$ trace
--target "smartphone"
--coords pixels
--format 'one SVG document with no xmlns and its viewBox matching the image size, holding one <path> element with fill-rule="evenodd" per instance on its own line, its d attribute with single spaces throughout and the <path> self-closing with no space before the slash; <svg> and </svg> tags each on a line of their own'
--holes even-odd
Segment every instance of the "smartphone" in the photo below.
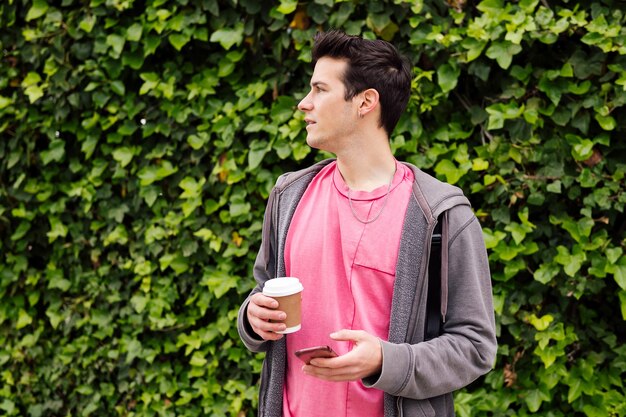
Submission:
<svg viewBox="0 0 626 417">
<path fill-rule="evenodd" d="M 326 345 L 324 346 L 318 346 L 307 348 L 302 349 L 295 352 L 295 355 L 305 363 L 308 365 L 312 359 L 317 358 L 330 358 L 339 356 L 330 346 Z"/>
</svg>

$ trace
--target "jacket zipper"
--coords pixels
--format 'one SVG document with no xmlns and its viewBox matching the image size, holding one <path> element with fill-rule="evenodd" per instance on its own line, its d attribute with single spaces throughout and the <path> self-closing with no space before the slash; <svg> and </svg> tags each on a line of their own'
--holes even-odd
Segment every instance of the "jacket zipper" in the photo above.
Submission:
<svg viewBox="0 0 626 417">
<path fill-rule="evenodd" d="M 426 256 L 422 261 L 422 265 L 426 265 L 423 268 L 423 272 L 420 276 L 421 280 L 426 280 L 426 275 L 428 272 L 428 261 L 430 258 L 430 252 L 432 249 L 432 237 L 437 221 L 435 218 L 435 222 L 432 224 L 427 233 L 428 238 L 426 245 L 427 250 Z M 411 326 L 408 331 L 406 342 L 409 343 L 413 339 L 415 332 L 415 326 Z M 415 314 L 412 318 L 414 323 L 418 322 L 417 321 L 417 316 L 419 313 L 419 307 L 415 310 Z M 424 259 L 426 261 L 424 264 Z"/>
<path fill-rule="evenodd" d="M 434 232 L 435 227 L 437 223 L 437 218 L 430 228 L 427 234 L 429 237 L 427 240 L 427 254 L 424 259 L 430 260 L 430 252 L 432 249 L 432 236 Z M 403 397 L 398 396 L 396 402 L 398 414 L 398 417 L 403 417 L 404 414 L 402 405 L 403 403 Z M 415 326 L 411 327 L 413 328 L 409 328 L 409 332 L 407 334 L 407 344 L 412 340 L 415 333 Z M 423 279 L 426 279 L 426 274 L 428 269 L 427 266 L 424 270 Z M 417 316 L 413 317 L 415 323 L 417 320 Z M 415 314 L 418 315 L 418 310 L 417 308 Z"/>
<path fill-rule="evenodd" d="M 259 410 L 261 416 L 267 416 L 268 414 L 266 409 L 267 400 L 266 398 L 269 392 L 269 371 L 271 368 L 273 359 L 272 348 L 267 350 L 262 370 L 261 387 L 259 398 Z M 269 233 L 273 228 L 277 229 L 278 224 L 278 209 L 277 211 L 278 197 L 279 193 L 277 187 L 274 187 L 271 192 L 270 197 L 271 201 L 270 222 Z M 271 271 L 274 278 L 276 277 L 278 268 L 278 253 L 277 249 L 278 245 L 278 233 L 276 229 L 273 237 L 274 253 L 274 271 Z M 267 252 L 270 252 L 269 247 Z"/>
</svg>

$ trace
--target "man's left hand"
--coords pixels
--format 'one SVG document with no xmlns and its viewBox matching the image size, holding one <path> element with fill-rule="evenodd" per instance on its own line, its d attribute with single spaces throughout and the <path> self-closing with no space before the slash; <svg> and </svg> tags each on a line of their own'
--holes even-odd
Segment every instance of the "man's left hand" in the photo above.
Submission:
<svg viewBox="0 0 626 417">
<path fill-rule="evenodd" d="M 317 358 L 312 360 L 310 365 L 306 365 L 302 368 L 305 374 L 329 381 L 354 381 L 379 373 L 382 368 L 382 349 L 379 338 L 361 330 L 341 330 L 329 335 L 333 340 L 342 341 L 350 341 L 354 342 L 355 346 L 349 353 L 335 358 Z"/>
</svg>

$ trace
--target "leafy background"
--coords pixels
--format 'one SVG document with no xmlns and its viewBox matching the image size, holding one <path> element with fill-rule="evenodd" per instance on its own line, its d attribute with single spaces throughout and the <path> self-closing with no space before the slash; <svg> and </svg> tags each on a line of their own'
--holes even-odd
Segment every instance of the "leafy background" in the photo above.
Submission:
<svg viewBox="0 0 626 417">
<path fill-rule="evenodd" d="M 333 27 L 370 38 L 388 39 L 412 59 L 415 75 L 409 108 L 390 140 L 396 155 L 466 190 L 481 221 L 490 255 L 500 347 L 493 372 L 456 395 L 459 416 L 626 416 L 626 315 L 625 194 L 626 152 L 626 5 L 625 1 L 376 0 L 261 0 L 4 0 L 0 10 L 0 414 L 32 416 L 107 415 L 134 416 L 254 416 L 261 356 L 249 354 L 238 340 L 235 323 L 238 306 L 252 286 L 251 266 L 258 246 L 265 201 L 277 176 L 326 156 L 311 151 L 304 142 L 303 117 L 294 107 L 308 89 L 311 41 L 316 30 Z"/>
</svg>

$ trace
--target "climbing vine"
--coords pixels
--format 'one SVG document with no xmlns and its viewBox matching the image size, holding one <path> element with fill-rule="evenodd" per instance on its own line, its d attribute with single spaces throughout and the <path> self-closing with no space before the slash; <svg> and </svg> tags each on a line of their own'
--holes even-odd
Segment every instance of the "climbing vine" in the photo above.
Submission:
<svg viewBox="0 0 626 417">
<path fill-rule="evenodd" d="M 413 61 L 414 77 L 409 108 L 390 139 L 396 156 L 464 189 L 483 226 L 493 277 L 499 348 L 493 371 L 456 395 L 457 415 L 626 416 L 626 254 L 625 214 L 626 132 L 626 14 L 623 1 L 308 0 L 146 0 L 10 0 L 0 3 L 0 408 L 4 415 L 254 416 L 262 356 L 249 353 L 238 340 L 235 323 L 238 307 L 253 285 L 251 268 L 258 248 L 265 202 L 277 176 L 327 156 L 311 151 L 304 141 L 303 116 L 295 106 L 308 90 L 312 38 L 317 31 L 331 28 L 392 42 Z"/>
</svg>

